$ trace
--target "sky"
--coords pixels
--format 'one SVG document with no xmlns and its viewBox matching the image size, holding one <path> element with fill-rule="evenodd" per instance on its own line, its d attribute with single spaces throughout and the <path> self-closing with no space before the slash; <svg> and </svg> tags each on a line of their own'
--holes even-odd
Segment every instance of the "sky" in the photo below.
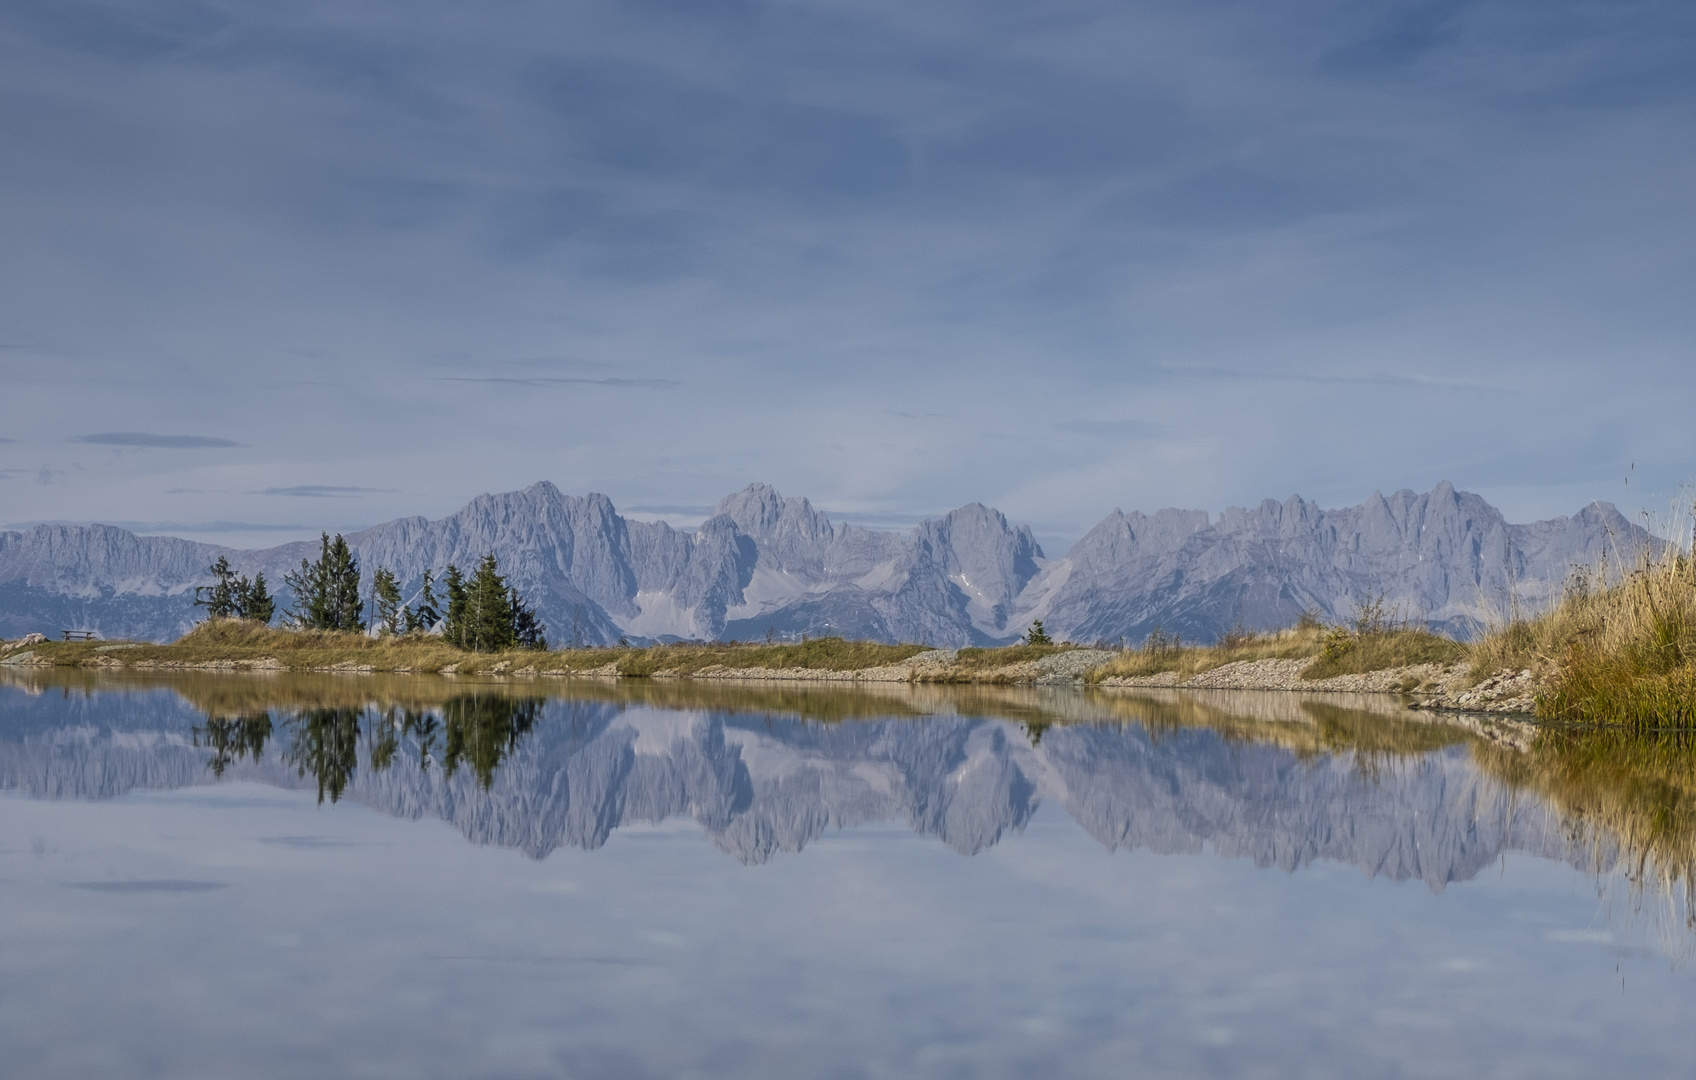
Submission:
<svg viewBox="0 0 1696 1080">
<path fill-rule="evenodd" d="M 604 492 L 631 515 L 692 525 L 724 494 L 762 480 L 849 521 L 900 527 L 975 500 L 1000 508 L 1057 553 L 1113 509 L 1224 508 L 1297 493 L 1331 507 L 1450 479 L 1523 521 L 1572 512 L 1595 498 L 1657 513 L 1696 471 L 1696 4 L 1631 0 L 1350 4 L 1325 0 L 1055 2 L 392 2 L 0 0 L 0 527 L 92 520 L 250 547 L 456 508 L 478 494 L 550 480 L 569 493 Z"/>
</svg>

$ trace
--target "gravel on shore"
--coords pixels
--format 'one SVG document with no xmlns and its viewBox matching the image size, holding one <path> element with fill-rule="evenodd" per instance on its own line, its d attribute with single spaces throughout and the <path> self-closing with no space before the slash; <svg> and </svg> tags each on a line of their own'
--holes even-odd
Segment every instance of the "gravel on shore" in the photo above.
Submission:
<svg viewBox="0 0 1696 1080">
<path fill-rule="evenodd" d="M 1156 688 L 1264 690 L 1405 694 L 1413 699 L 1409 707 L 1431 710 L 1520 714 L 1533 714 L 1540 682 L 1531 671 L 1502 671 L 1472 686 L 1468 667 L 1463 664 L 1425 664 L 1312 680 L 1301 678 L 1301 672 L 1313 663 L 1310 659 L 1269 659 L 1231 663 L 1183 679 L 1175 671 L 1147 677 L 1110 677 L 1099 681 L 1101 686 Z"/>
</svg>

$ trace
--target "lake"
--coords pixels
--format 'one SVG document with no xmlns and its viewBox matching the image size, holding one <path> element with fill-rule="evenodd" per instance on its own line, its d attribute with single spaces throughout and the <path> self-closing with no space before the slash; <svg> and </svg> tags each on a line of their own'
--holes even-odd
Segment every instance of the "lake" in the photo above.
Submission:
<svg viewBox="0 0 1696 1080">
<path fill-rule="evenodd" d="M 1686 891 L 1690 830 L 1658 804 L 1663 762 L 1596 773 L 1548 750 L 1526 752 L 1382 698 L 1264 694 L 1097 693 L 1059 688 L 737 685 L 651 681 L 479 682 L 433 677 L 126 675 L 44 670 L 0 674 L 0 1055 L 8 1078 L 109 1077 L 1504 1077 L 1689 1076 L 1696 993 Z"/>
</svg>

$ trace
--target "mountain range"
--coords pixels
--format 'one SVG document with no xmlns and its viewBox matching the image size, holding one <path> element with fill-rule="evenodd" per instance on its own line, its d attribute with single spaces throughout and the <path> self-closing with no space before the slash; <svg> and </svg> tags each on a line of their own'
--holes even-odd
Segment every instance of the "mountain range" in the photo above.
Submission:
<svg viewBox="0 0 1696 1080">
<path fill-rule="evenodd" d="M 1593 503 L 1570 517 L 1513 525 L 1482 498 L 1443 482 L 1428 493 L 1375 494 L 1362 505 L 1327 511 L 1297 496 L 1212 515 L 1202 510 L 1114 511 L 1059 558 L 1048 558 L 1028 527 L 1012 525 L 1000 511 L 974 502 L 905 532 L 836 523 L 808 502 L 757 483 L 723 499 L 693 532 L 623 517 L 605 495 L 572 496 L 544 481 L 519 491 L 482 495 L 446 519 L 401 518 L 347 536 L 366 573 L 387 566 L 415 599 L 425 571 L 471 567 L 487 552 L 542 617 L 554 645 L 701 639 L 740 640 L 829 635 L 954 647 L 1012 642 L 1039 618 L 1059 640 L 1138 643 L 1156 628 L 1197 641 L 1211 641 L 1235 625 L 1263 630 L 1292 624 L 1305 610 L 1341 622 L 1379 596 L 1403 617 L 1464 638 L 1517 607 L 1534 611 L 1556 594 L 1574 568 L 1657 542 L 1608 503 Z M 0 635 L 87 628 L 108 636 L 170 641 L 198 620 L 192 593 L 221 555 L 241 574 L 264 573 L 275 590 L 287 572 L 318 553 L 316 541 L 243 551 L 105 526 L 45 525 L 0 533 Z"/>
</svg>

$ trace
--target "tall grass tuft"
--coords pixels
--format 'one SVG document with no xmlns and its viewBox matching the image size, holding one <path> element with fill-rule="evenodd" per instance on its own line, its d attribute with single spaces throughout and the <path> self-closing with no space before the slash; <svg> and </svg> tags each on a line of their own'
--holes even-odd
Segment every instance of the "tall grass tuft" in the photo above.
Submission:
<svg viewBox="0 0 1696 1080">
<path fill-rule="evenodd" d="M 1318 679 L 1432 663 L 1453 664 L 1467 657 L 1467 646 L 1400 619 L 1380 595 L 1365 601 L 1347 626 L 1326 625 L 1315 612 L 1305 613 L 1295 626 L 1278 631 L 1254 632 L 1237 625 L 1212 646 L 1188 646 L 1156 629 L 1140 649 L 1131 650 L 1090 674 L 1092 681 L 1113 676 L 1143 677 L 1172 672 L 1185 678 L 1228 664 L 1272 659 L 1309 659 L 1313 662 L 1301 671 L 1303 678 Z"/>
<path fill-rule="evenodd" d="M 1538 712 L 1544 718 L 1578 723 L 1618 725 L 1641 732 L 1664 727 L 1696 727 L 1696 567 L 1688 553 L 1669 543 L 1634 553 L 1622 573 L 1604 564 L 1573 575 L 1559 603 L 1540 617 L 1512 623 L 1486 637 L 1474 647 L 1474 673 L 1510 668 L 1553 671 L 1548 687 L 1540 698 Z"/>
</svg>

